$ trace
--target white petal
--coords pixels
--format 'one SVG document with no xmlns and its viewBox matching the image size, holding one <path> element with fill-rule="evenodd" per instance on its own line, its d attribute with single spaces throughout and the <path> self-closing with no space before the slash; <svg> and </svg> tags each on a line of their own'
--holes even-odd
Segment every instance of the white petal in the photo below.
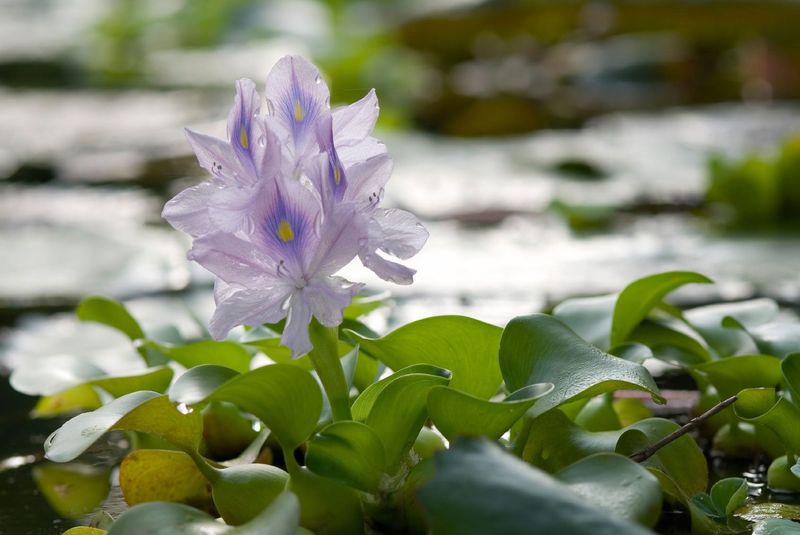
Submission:
<svg viewBox="0 0 800 535">
<path fill-rule="evenodd" d="M 333 128 L 337 147 L 348 145 L 353 145 L 364 140 L 373 131 L 379 112 L 378 100 L 373 88 L 363 98 L 356 102 L 347 106 L 338 108 L 333 111 Z"/>
<path fill-rule="evenodd" d="M 207 235 L 195 239 L 188 257 L 197 262 L 223 280 L 230 284 L 240 284 L 246 287 L 256 288 L 267 284 L 271 285 L 273 279 L 277 277 L 277 265 L 275 261 L 265 255 L 251 243 L 227 233 L 218 233 Z"/>
<path fill-rule="evenodd" d="M 244 172 L 230 144 L 223 140 L 185 129 L 185 134 L 196 156 L 201 167 L 208 171 L 219 180 L 226 183 L 248 183 L 252 181 Z"/>
<path fill-rule="evenodd" d="M 361 207 L 376 207 L 383 196 L 383 190 L 391 175 L 393 167 L 392 161 L 386 153 L 355 164 L 347 169 L 348 187 L 345 193 L 345 198 L 354 202 Z"/>
<path fill-rule="evenodd" d="M 341 277 L 325 277 L 312 280 L 302 291 L 303 297 L 309 304 L 313 314 L 321 324 L 330 327 L 338 326 L 342 321 L 342 310 L 349 305 L 353 297 L 365 285 L 352 283 Z"/>
<path fill-rule="evenodd" d="M 310 304 L 303 297 L 302 292 L 295 292 L 292 296 L 288 315 L 281 341 L 283 345 L 291 349 L 292 354 L 292 358 L 296 358 L 309 352 L 313 348 L 309 336 L 309 326 L 312 316 Z"/>
<path fill-rule="evenodd" d="M 407 259 L 415 255 L 424 245 L 429 237 L 429 233 L 414 215 L 409 212 L 399 209 L 377 210 L 373 217 L 381 227 L 383 234 L 383 240 L 380 249 L 401 259 Z"/>
<path fill-rule="evenodd" d="M 386 144 L 377 139 L 372 137 L 368 137 L 357 144 L 348 146 L 346 145 L 340 147 L 337 142 L 337 152 L 341 162 L 348 168 L 356 163 L 364 161 L 387 152 Z"/>
<path fill-rule="evenodd" d="M 176 229 L 195 237 L 213 232 L 215 228 L 208 214 L 208 205 L 213 195 L 218 191 L 218 187 L 211 182 L 207 181 L 183 190 L 165 204 L 161 215 Z"/>
<path fill-rule="evenodd" d="M 282 306 L 292 289 L 285 286 L 272 287 L 257 290 L 243 289 L 236 291 L 230 292 L 220 300 L 209 324 L 209 331 L 214 338 L 218 340 L 223 339 L 232 328 L 239 325 L 260 325 L 264 323 L 274 323 L 281 320 L 286 313 Z"/>
<path fill-rule="evenodd" d="M 376 252 L 365 252 L 359 255 L 364 266 L 371 270 L 382 279 L 396 284 L 405 285 L 413 284 L 413 277 L 416 271 L 400 264 L 386 259 L 382 257 Z"/>
</svg>

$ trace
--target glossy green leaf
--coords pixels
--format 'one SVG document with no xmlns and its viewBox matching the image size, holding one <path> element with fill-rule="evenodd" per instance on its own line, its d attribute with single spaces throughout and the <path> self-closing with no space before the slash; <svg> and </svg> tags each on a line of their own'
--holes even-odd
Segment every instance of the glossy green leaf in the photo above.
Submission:
<svg viewBox="0 0 800 535">
<path fill-rule="evenodd" d="M 201 440 L 202 426 L 202 416 L 196 411 L 186 414 L 181 413 L 166 397 L 155 392 L 143 391 L 125 395 L 94 411 L 76 416 L 67 422 L 52 434 L 45 443 L 46 457 L 57 462 L 69 461 L 77 457 L 105 433 L 115 429 L 139 431 L 156 435 L 170 442 L 184 451 L 192 451 L 197 449 Z"/>
<path fill-rule="evenodd" d="M 774 388 L 751 388 L 739 392 L 737 400 L 733 406 L 737 416 L 747 422 L 763 426 L 771 430 L 778 436 L 788 452 L 794 454 L 800 453 L 800 408 L 782 397 L 777 397 Z"/>
<path fill-rule="evenodd" d="M 52 395 L 107 375 L 104 370 L 82 359 L 70 356 L 63 355 L 50 357 L 35 363 L 26 363 L 14 370 L 9 379 L 11 386 L 17 391 L 31 396 Z"/>
<path fill-rule="evenodd" d="M 240 374 L 236 371 L 227 367 L 215 365 L 200 365 L 189 370 L 182 374 L 169 389 L 169 397 L 173 402 L 194 405 L 204 400 L 226 382 Z"/>
<path fill-rule="evenodd" d="M 133 374 L 121 376 L 109 376 L 92 380 L 90 384 L 101 388 L 114 397 L 119 397 L 136 391 L 147 390 L 162 393 L 166 391 L 169 386 L 173 376 L 173 370 L 165 365 L 144 370 L 138 374 Z"/>
<path fill-rule="evenodd" d="M 590 399 L 582 409 L 577 414 L 574 419 L 575 423 L 587 431 L 594 432 L 612 431 L 620 429 L 622 426 L 618 415 L 614 408 L 613 401 L 613 393 L 607 393 Z"/>
<path fill-rule="evenodd" d="M 644 367 L 608 354 L 587 343 L 557 319 L 541 313 L 512 319 L 503 333 L 500 351 L 500 366 L 508 389 L 515 390 L 535 383 L 553 383 L 556 389 L 535 404 L 531 410 L 536 415 L 567 402 L 621 389 L 648 391 L 657 402 L 664 402 L 653 379 Z"/>
<path fill-rule="evenodd" d="M 721 399 L 726 399 L 747 388 L 762 387 L 775 387 L 782 381 L 781 362 L 775 357 L 764 355 L 738 355 L 697 365 L 690 368 L 691 374 L 700 374 L 706 381 L 714 386 Z"/>
<path fill-rule="evenodd" d="M 220 401 L 211 401 L 201 409 L 203 417 L 203 437 L 206 448 L 205 453 L 210 457 L 216 459 L 230 459 L 240 454 L 253 443 L 258 434 L 258 429 L 262 427 L 255 417 L 245 413 L 232 403 Z"/>
<path fill-rule="evenodd" d="M 97 391 L 91 386 L 87 384 L 82 384 L 52 395 L 44 396 L 39 399 L 31 412 L 31 416 L 35 418 L 46 418 L 83 411 L 93 410 L 99 408 L 102 404 Z"/>
<path fill-rule="evenodd" d="M 364 532 L 364 521 L 361 500 L 357 492 L 337 481 L 319 476 L 305 468 L 297 468 L 291 471 L 291 475 L 287 488 L 298 496 L 301 506 L 301 525 L 317 535 L 359 535 Z"/>
<path fill-rule="evenodd" d="M 381 438 L 367 425 L 352 421 L 339 421 L 326 426 L 309 442 L 305 460 L 309 469 L 319 475 L 340 481 L 352 487 L 368 492 L 375 492 L 386 467 L 386 458 Z"/>
<path fill-rule="evenodd" d="M 227 523 L 233 525 L 245 524 L 256 518 L 279 497 L 286 487 L 290 476 L 283 470 L 275 466 L 257 463 L 240 465 L 214 470 L 213 474 L 208 473 L 207 463 L 200 461 L 199 467 L 205 472 L 211 483 L 213 500 L 217 510 Z"/>
<path fill-rule="evenodd" d="M 568 326 L 586 341 L 606 351 L 610 346 L 610 335 L 615 303 L 619 294 L 612 294 L 595 297 L 584 297 L 565 300 L 556 306 L 553 311 L 553 315 Z"/>
<path fill-rule="evenodd" d="M 458 436 L 485 436 L 494 440 L 499 439 L 538 399 L 553 391 L 554 385 L 548 383 L 527 386 L 513 393 L 501 401 L 487 401 L 449 387 L 435 387 L 429 392 L 427 404 L 430 418 L 442 434 L 451 440 Z"/>
<path fill-rule="evenodd" d="M 76 526 L 65 531 L 62 535 L 104 535 L 107 533 L 105 530 L 92 527 L 84 526 Z"/>
<path fill-rule="evenodd" d="M 690 436 L 685 435 L 658 450 L 655 454 L 640 464 L 651 471 L 659 480 L 665 493 L 686 504 L 691 497 L 706 490 L 708 483 L 708 465 L 702 450 Z M 629 455 L 647 446 L 652 445 L 681 427 L 674 422 L 661 418 L 649 418 L 630 425 L 619 438 L 615 450 L 624 455 Z"/>
<path fill-rule="evenodd" d="M 256 369 L 234 377 L 216 389 L 207 399 L 212 400 L 228 401 L 259 418 L 272 432 L 283 448 L 291 451 L 304 442 L 315 429 L 322 410 L 322 395 L 316 380 L 306 371 L 292 365 L 276 364 Z"/>
<path fill-rule="evenodd" d="M 210 486 L 189 455 L 181 451 L 150 449 L 133 450 L 126 456 L 119 468 L 119 486 L 126 503 L 131 506 L 141 503 L 156 501 L 166 501 L 186 504 L 205 510 L 210 509 L 212 503 Z"/>
<path fill-rule="evenodd" d="M 484 535 L 490 533 L 517 535 L 534 533 L 572 535 L 643 535 L 651 532 L 635 524 L 617 517 L 602 509 L 588 504 L 585 499 L 542 471 L 531 467 L 486 440 L 462 439 L 455 443 L 451 449 L 435 456 L 435 477 L 418 492 L 428 514 L 432 532 L 441 535 Z"/>
<path fill-rule="evenodd" d="M 80 320 L 100 323 L 109 326 L 121 332 L 133 341 L 145 338 L 144 331 L 136 320 L 132 317 L 123 304 L 115 300 L 99 296 L 92 296 L 86 298 L 80 302 L 76 310 L 76 315 Z"/>
<path fill-rule="evenodd" d="M 233 369 L 241 373 L 248 371 L 250 367 L 251 354 L 243 345 L 230 341 L 205 340 L 182 345 L 172 345 L 148 340 L 143 342 L 143 346 L 157 351 L 188 369 L 201 365 L 218 365 Z"/>
<path fill-rule="evenodd" d="M 701 336 L 685 324 L 676 320 L 663 318 L 658 320 L 646 319 L 636 327 L 629 337 L 630 341 L 643 344 L 651 349 L 655 357 L 670 362 L 687 365 L 697 364 L 711 360 L 711 355 L 708 346 Z"/>
<path fill-rule="evenodd" d="M 96 509 L 107 498 L 110 488 L 110 468 L 105 468 L 75 463 L 65 464 L 44 463 L 33 466 L 32 477 L 40 493 L 51 507 L 61 516 L 65 518 L 76 519 L 82 517 Z"/>
<path fill-rule="evenodd" d="M 435 387 L 448 384 L 449 379 L 440 375 L 416 373 L 407 373 L 395 378 L 381 390 L 374 402 L 365 423 L 375 431 L 383 444 L 386 457 L 386 466 L 390 470 L 400 462 L 403 456 L 412 446 L 428 416 L 427 407 L 427 400 L 430 390 Z"/>
<path fill-rule="evenodd" d="M 526 461 L 548 472 L 556 472 L 565 468 L 581 459 L 598 452 L 613 452 L 621 431 L 601 432 L 593 433 L 585 430 L 573 422 L 561 410 L 551 410 L 527 422 L 529 426 L 525 438 L 521 437 L 517 440 L 526 440 L 521 450 L 521 457 Z"/>
<path fill-rule="evenodd" d="M 710 279 L 698 273 L 677 271 L 655 274 L 639 279 L 631 283 L 620 293 L 615 305 L 611 329 L 610 345 L 614 346 L 625 342 L 636 327 L 666 295 L 681 286 L 692 283 L 712 283 Z"/>
<path fill-rule="evenodd" d="M 714 350 L 719 358 L 740 354 L 753 354 L 759 351 L 752 337 L 746 332 L 740 329 L 727 327 L 722 324 L 727 316 L 734 319 L 748 330 L 773 320 L 779 311 L 775 302 L 769 299 L 757 299 L 747 301 L 709 305 L 688 310 L 683 313 L 687 322 L 698 331 Z"/>
<path fill-rule="evenodd" d="M 353 403 L 351 408 L 353 420 L 365 422 L 375 402 L 382 391 L 390 384 L 404 375 L 413 374 L 421 374 L 438 376 L 447 379 L 451 378 L 451 374 L 448 370 L 427 364 L 417 364 L 403 368 L 371 385 L 360 394 Z"/>
<path fill-rule="evenodd" d="M 15 370 L 10 379 L 11 385 L 18 391 L 31 395 L 53 395 L 83 384 L 98 386 L 114 397 L 118 397 L 139 390 L 166 391 L 174 372 L 166 366 L 160 366 L 118 375 L 110 376 L 102 369 L 81 359 L 69 356 L 54 356 L 38 361 L 34 364 L 21 366 Z"/>
<path fill-rule="evenodd" d="M 502 332 L 500 328 L 471 318 L 459 316 L 437 316 L 423 319 L 401 327 L 381 338 L 373 339 L 364 337 L 352 331 L 347 332 L 358 343 L 362 349 L 395 371 L 414 364 L 427 363 L 450 370 L 453 374 L 451 387 L 487 400 L 497 392 L 502 380 L 497 360 L 499 343 Z"/>
<path fill-rule="evenodd" d="M 297 496 L 287 492 L 274 501 L 272 505 L 247 524 L 236 527 L 231 527 L 217 521 L 206 513 L 185 505 L 166 502 L 153 502 L 138 505 L 124 512 L 114 523 L 108 533 L 110 535 L 140 535 L 144 534 L 159 535 L 296 535 L 298 529 L 300 512 Z"/>
<path fill-rule="evenodd" d="M 731 318 L 726 318 L 733 326 L 745 330 L 754 341 L 760 352 L 780 358 L 783 358 L 792 353 L 800 351 L 800 322 L 795 321 L 793 322 L 786 321 L 772 322 L 750 328 L 747 328 Z M 722 324 L 727 324 L 724 320 Z"/>
<path fill-rule="evenodd" d="M 351 302 L 343 311 L 343 317 L 347 319 L 356 319 L 369 314 L 378 309 L 385 307 L 389 304 L 390 292 L 382 292 L 382 293 L 371 295 L 356 295 Z"/>
<path fill-rule="evenodd" d="M 647 346 L 643 344 L 635 342 L 625 342 L 609 350 L 609 353 L 625 360 L 639 364 L 644 363 L 647 359 L 654 358 L 652 350 Z"/>
<path fill-rule="evenodd" d="M 781 363 L 781 370 L 785 381 L 795 404 L 800 404 L 800 352 L 788 355 Z"/>
<path fill-rule="evenodd" d="M 747 498 L 747 483 L 743 478 L 734 477 L 722 479 L 714 484 L 709 494 L 702 493 L 692 497 L 692 504 L 705 514 L 715 520 L 720 521 L 724 521 L 733 516 L 734 511 L 743 505 Z"/>
<path fill-rule="evenodd" d="M 662 502 L 662 491 L 658 480 L 644 468 L 626 457 L 613 453 L 598 453 L 580 460 L 555 474 L 554 477 L 566 485 L 574 492 L 585 499 L 587 503 L 594 505 L 619 517 L 650 527 L 655 525 L 660 515 Z"/>
</svg>

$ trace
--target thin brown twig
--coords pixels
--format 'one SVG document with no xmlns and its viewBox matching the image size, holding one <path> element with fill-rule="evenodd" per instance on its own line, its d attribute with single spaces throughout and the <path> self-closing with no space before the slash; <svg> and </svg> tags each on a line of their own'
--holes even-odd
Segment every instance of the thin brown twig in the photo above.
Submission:
<svg viewBox="0 0 800 535">
<path fill-rule="evenodd" d="M 722 401 L 704 413 L 692 419 L 686 424 L 653 444 L 639 450 L 630 455 L 629 458 L 636 462 L 641 462 L 647 459 L 653 455 L 660 449 L 697 427 L 706 420 L 712 417 L 728 407 L 738 400 L 737 396 L 734 396 Z"/>
</svg>

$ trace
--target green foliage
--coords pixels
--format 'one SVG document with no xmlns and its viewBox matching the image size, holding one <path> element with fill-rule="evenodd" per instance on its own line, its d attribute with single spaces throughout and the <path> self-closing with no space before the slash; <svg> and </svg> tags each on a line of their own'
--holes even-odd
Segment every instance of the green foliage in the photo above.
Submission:
<svg viewBox="0 0 800 535">
<path fill-rule="evenodd" d="M 643 366 L 607 354 L 588 344 L 565 325 L 550 315 L 538 314 L 517 318 L 511 321 L 503 333 L 500 350 L 500 365 L 507 388 L 514 390 L 538 383 L 551 383 L 555 385 L 554 390 L 536 403 L 532 410 L 536 414 L 541 414 L 552 408 L 568 402 L 610 391 L 624 389 L 644 390 L 660 403 L 664 402 L 653 379 Z"/>
<path fill-rule="evenodd" d="M 786 140 L 774 157 L 749 156 L 739 161 L 726 161 L 718 157 L 711 159 L 708 166 L 709 182 L 706 194 L 707 200 L 717 206 L 719 219 L 726 223 L 745 228 L 770 226 L 786 222 L 797 222 L 800 212 L 800 137 L 795 136 Z"/>
<path fill-rule="evenodd" d="M 718 452 L 734 455 L 765 453 L 772 459 L 766 478 L 770 489 L 800 491 L 800 323 L 769 298 L 708 305 L 684 311 L 664 302 L 670 292 L 686 284 L 711 282 L 693 272 L 667 272 L 637 279 L 616 294 L 566 300 L 552 313 L 514 317 L 504 329 L 466 317 L 442 316 L 415 321 L 380 337 L 357 319 L 385 302 L 384 296 L 353 302 L 340 329 L 320 328 L 313 332 L 316 354 L 293 360 L 279 342 L 283 323 L 253 328 L 236 341 L 193 340 L 167 343 L 149 337 L 119 302 L 93 297 L 80 304 L 79 317 L 111 326 L 130 338 L 149 368 L 116 376 L 75 357 L 57 357 L 44 367 L 20 367 L 10 379 L 17 390 L 42 396 L 35 410 L 44 415 L 81 407 L 95 409 L 70 419 L 46 441 L 46 457 L 55 462 L 73 461 L 109 430 L 129 431 L 137 448 L 126 456 L 120 468 L 120 484 L 131 509 L 114 522 L 109 533 L 139 533 L 152 527 L 171 533 L 286 533 L 356 534 L 366 531 L 424 533 L 645 533 L 660 521 L 663 502 L 689 510 L 694 534 L 744 534 L 749 522 L 786 514 L 751 502 L 740 479 L 721 480 L 710 489 L 707 459 L 691 433 L 661 444 L 680 429 L 676 422 L 653 416 L 654 405 L 664 401 L 648 366 L 657 359 L 694 380 L 701 395 L 695 415 L 734 395 L 739 399 L 729 408 L 698 428 Z M 64 506 L 54 489 L 69 478 L 82 516 L 107 494 L 109 473 L 48 464 L 36 468 L 37 481 L 57 509 Z M 261 351 L 277 363 L 250 370 L 251 357 Z M 56 478 L 46 475 L 52 466 L 67 469 Z M 652 454 L 638 463 L 630 457 L 645 450 Z"/>
</svg>

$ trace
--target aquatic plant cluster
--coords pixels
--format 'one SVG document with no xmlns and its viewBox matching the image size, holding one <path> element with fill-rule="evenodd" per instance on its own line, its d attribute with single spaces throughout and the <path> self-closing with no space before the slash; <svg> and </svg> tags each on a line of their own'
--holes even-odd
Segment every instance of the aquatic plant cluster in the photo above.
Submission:
<svg viewBox="0 0 800 535">
<path fill-rule="evenodd" d="M 370 135 L 377 111 L 373 92 L 352 106 L 330 112 L 324 85 L 311 65 L 298 58 L 286 58 L 272 71 L 267 86 L 268 115 L 258 113 L 260 99 L 251 82 L 239 81 L 226 141 L 188 133 L 202 165 L 212 173 L 212 180 L 183 192 L 166 206 L 164 216 L 195 239 L 190 256 L 218 276 L 210 337 L 186 340 L 145 331 L 121 303 L 102 297 L 88 297 L 77 307 L 78 318 L 115 328 L 130 339 L 143 365 L 139 372 L 116 376 L 76 358 L 56 357 L 51 366 L 21 366 L 10 379 L 17 391 L 42 396 L 34 412 L 43 416 L 84 410 L 56 430 L 45 442 L 46 457 L 52 463 L 68 463 L 83 455 L 109 431 L 125 432 L 133 446 L 119 463 L 119 485 L 129 508 L 116 518 L 70 529 L 69 535 L 165 533 L 340 534 L 377 533 L 494 534 L 547 533 L 637 535 L 660 530 L 668 511 L 684 511 L 687 529 L 699 534 L 791 533 L 793 509 L 755 501 L 745 478 L 726 478 L 709 486 L 708 460 L 697 438 L 707 439 L 720 455 L 771 459 L 765 486 L 774 491 L 800 492 L 800 323 L 767 298 L 681 310 L 664 301 L 672 291 L 687 285 L 712 283 L 700 273 L 677 271 L 642 277 L 615 294 L 563 301 L 550 313 L 513 317 L 504 328 L 463 316 L 431 316 L 380 335 L 369 328 L 364 318 L 389 302 L 382 296 L 366 296 L 334 274 L 356 256 L 385 279 L 410 283 L 412 271 L 377 254 L 378 249 L 403 259 L 418 251 L 428 236 L 411 214 L 377 207 L 391 166 L 383 148 Z M 690 376 L 697 387 L 696 419 L 686 428 L 653 412 L 669 400 L 646 365 L 652 362 Z"/>
</svg>

